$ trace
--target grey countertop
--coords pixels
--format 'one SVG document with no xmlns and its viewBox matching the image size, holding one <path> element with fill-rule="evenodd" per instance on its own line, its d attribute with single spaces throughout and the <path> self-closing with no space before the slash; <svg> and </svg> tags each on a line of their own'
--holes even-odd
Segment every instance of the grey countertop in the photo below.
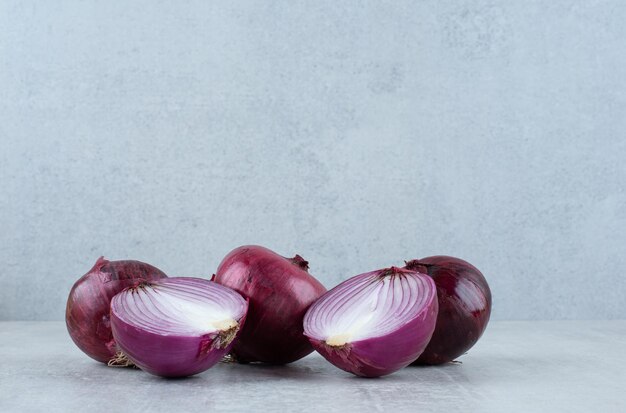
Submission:
<svg viewBox="0 0 626 413">
<path fill-rule="evenodd" d="M 406 411 L 419 412 L 430 411 L 505 412 L 518 411 L 611 412 L 626 411 L 624 391 L 626 387 L 626 321 L 568 322 L 492 322 L 482 340 L 458 363 L 437 367 L 410 367 L 387 377 L 376 379 L 358 378 L 335 368 L 315 353 L 289 366 L 220 364 L 198 376 L 184 379 L 167 380 L 132 369 L 112 369 L 93 361 L 79 351 L 70 340 L 63 322 L 0 322 L 0 351 L 3 357 L 0 373 L 0 412 L 45 412 L 198 411 L 206 412 L 225 411 Z"/>
</svg>

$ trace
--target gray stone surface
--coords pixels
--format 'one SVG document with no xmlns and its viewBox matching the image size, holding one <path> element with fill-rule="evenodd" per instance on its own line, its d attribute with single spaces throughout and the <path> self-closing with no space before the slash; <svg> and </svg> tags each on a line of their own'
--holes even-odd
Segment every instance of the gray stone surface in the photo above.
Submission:
<svg viewBox="0 0 626 413">
<path fill-rule="evenodd" d="M 626 406 L 623 391 L 626 375 L 623 367 L 626 362 L 626 321 L 574 322 L 569 321 L 527 322 L 493 322 L 479 343 L 459 360 L 463 363 L 434 367 L 410 367 L 389 376 L 377 379 L 358 378 L 335 368 L 316 353 L 288 366 L 274 366 L 221 364 L 193 378 L 172 380 L 164 379 L 137 370 L 113 369 L 91 360 L 73 345 L 62 322 L 0 322 L 0 353 L 4 356 L 0 373 L 0 412 L 8 413 L 89 411 L 93 413 L 130 411 L 163 412 L 247 412 L 251 411 L 284 412 L 300 411 L 323 412 L 337 411 L 352 412 L 541 412 L 625 412 Z"/>
<path fill-rule="evenodd" d="M 148 261 L 173 275 L 209 277 L 227 251 L 241 244 L 261 243 L 285 255 L 301 254 L 311 262 L 311 270 L 328 288 L 351 275 L 434 253 L 464 257 L 485 271 L 494 292 L 494 319 L 622 318 L 626 312 L 626 190 L 626 43 L 626 1 L 504 1 L 506 0 L 356 2 L 106 1 L 4 1 L 0 4 L 0 319 L 61 320 L 70 285 L 103 254 L 112 259 L 133 258 Z"/>
</svg>

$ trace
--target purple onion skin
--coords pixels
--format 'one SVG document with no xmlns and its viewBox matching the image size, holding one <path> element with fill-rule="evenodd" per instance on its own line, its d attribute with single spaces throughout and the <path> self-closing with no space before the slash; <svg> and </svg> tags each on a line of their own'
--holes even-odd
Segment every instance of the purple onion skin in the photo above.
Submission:
<svg viewBox="0 0 626 413">
<path fill-rule="evenodd" d="M 162 271 L 148 264 L 137 261 L 108 261 L 101 256 L 90 271 L 77 281 L 71 289 L 66 306 L 66 325 L 71 338 L 78 347 L 86 354 L 99 362 L 106 363 L 114 356 L 117 350 L 112 334 L 109 314 L 111 298 L 127 287 L 135 286 L 143 281 L 155 280 L 167 277 Z"/>
<path fill-rule="evenodd" d="M 446 256 L 434 256 L 407 262 L 406 268 L 419 271 L 429 275 L 436 282 L 439 310 L 436 326 L 432 338 L 423 353 L 413 364 L 434 365 L 446 363 L 454 360 L 469 350 L 478 340 L 485 330 L 490 317 L 492 301 L 491 292 L 486 280 L 480 271 L 475 267 L 462 259 Z"/>
<path fill-rule="evenodd" d="M 173 335 L 165 336 L 139 329 L 123 321 L 112 310 L 111 315 L 112 330 L 118 345 L 124 354 L 140 369 L 154 375 L 168 378 L 187 377 L 203 372 L 219 362 L 231 349 L 237 337 L 228 345 L 221 349 L 211 348 L 214 338 L 209 336 L 195 337 Z M 245 314 L 239 322 L 240 328 L 245 324 Z"/>
<path fill-rule="evenodd" d="M 437 300 L 433 298 L 431 304 L 420 316 L 393 332 L 385 336 L 372 338 L 347 344 L 339 348 L 329 346 L 325 342 L 309 338 L 316 351 L 333 364 L 343 370 L 363 377 L 374 378 L 390 374 L 411 364 L 424 350 L 431 337 L 435 326 L 437 314 Z"/>
<path fill-rule="evenodd" d="M 275 364 L 285 364 L 293 362 L 311 353 L 313 349 L 307 338 L 303 334 L 303 317 L 310 305 L 326 291 L 325 287 L 308 272 L 308 263 L 298 255 L 293 258 L 285 258 L 264 247 L 251 245 L 236 248 L 225 257 L 217 269 L 214 281 L 233 289 L 249 300 L 249 307 L 246 324 L 232 349 L 233 356 L 239 363 L 260 362 Z"/>
</svg>

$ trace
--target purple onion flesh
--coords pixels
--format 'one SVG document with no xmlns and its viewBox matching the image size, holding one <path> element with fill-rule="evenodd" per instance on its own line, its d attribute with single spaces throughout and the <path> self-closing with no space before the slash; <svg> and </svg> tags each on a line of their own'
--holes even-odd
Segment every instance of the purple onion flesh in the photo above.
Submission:
<svg viewBox="0 0 626 413">
<path fill-rule="evenodd" d="M 181 277 L 147 282 L 127 289 L 115 296 L 111 302 L 111 324 L 114 337 L 118 347 L 129 360 L 143 370 L 155 375 L 166 377 L 182 377 L 197 374 L 213 366 L 227 354 L 244 322 L 248 307 L 247 301 L 232 289 L 204 279 Z"/>
<path fill-rule="evenodd" d="M 314 348 L 335 366 L 359 376 L 372 377 L 387 375 L 407 366 L 418 358 L 427 345 L 435 328 L 438 306 L 435 283 L 426 275 L 406 269 L 393 267 L 354 276 L 326 293 L 310 307 L 304 318 L 304 333 L 309 339 Z"/>
</svg>

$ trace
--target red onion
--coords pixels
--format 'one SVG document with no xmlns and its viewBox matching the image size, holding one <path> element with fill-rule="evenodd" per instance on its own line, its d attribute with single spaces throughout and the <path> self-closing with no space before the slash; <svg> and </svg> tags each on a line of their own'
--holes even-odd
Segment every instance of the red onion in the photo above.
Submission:
<svg viewBox="0 0 626 413">
<path fill-rule="evenodd" d="M 69 334 L 76 345 L 85 353 L 97 361 L 108 363 L 116 353 L 116 348 L 110 326 L 109 315 L 110 302 L 114 295 L 126 288 L 137 284 L 142 281 L 161 279 L 167 277 L 162 271 L 148 264 L 137 261 L 108 261 L 101 256 L 90 271 L 79 279 L 72 288 L 69 295 L 66 308 L 66 323 Z"/>
<path fill-rule="evenodd" d="M 275 364 L 285 364 L 298 360 L 314 350 L 303 335 L 302 319 L 309 306 L 326 291 L 323 285 L 307 272 L 309 263 L 298 255 L 291 259 L 283 257 L 263 247 L 257 246 L 242 246 L 232 251 L 225 257 L 217 270 L 214 281 L 234 289 L 249 300 L 250 307 L 246 324 L 233 348 L 232 355 L 238 362 L 244 363 L 257 361 Z"/>
<path fill-rule="evenodd" d="M 340 284 L 324 295 L 310 307 L 304 318 L 304 334 L 309 338 L 315 349 L 334 365 L 353 374 L 366 377 L 376 377 L 386 375 L 405 367 L 411 363 L 422 353 L 430 339 L 434 329 L 438 310 L 435 285 L 432 279 L 425 275 L 411 270 L 392 267 L 354 276 Z"/>
<path fill-rule="evenodd" d="M 417 260 L 413 260 L 406 263 L 406 268 L 422 272 L 432 277 L 437 287 L 439 310 L 436 326 L 431 340 L 427 347 L 415 364 L 439 364 L 451 361 L 468 351 L 478 340 L 484 332 L 490 317 L 491 307 L 492 302 L 490 289 L 483 275 L 477 268 L 465 261 L 457 258 L 445 256 L 434 256 Z"/>
<path fill-rule="evenodd" d="M 206 370 L 222 359 L 229 351 L 244 321 L 248 306 L 246 301 L 233 290 L 204 279 L 180 277 L 148 282 L 127 289 L 115 296 L 111 302 L 111 323 L 114 336 L 118 346 L 129 360 L 143 370 L 155 375 L 166 377 L 182 377 L 196 374 Z"/>
</svg>

